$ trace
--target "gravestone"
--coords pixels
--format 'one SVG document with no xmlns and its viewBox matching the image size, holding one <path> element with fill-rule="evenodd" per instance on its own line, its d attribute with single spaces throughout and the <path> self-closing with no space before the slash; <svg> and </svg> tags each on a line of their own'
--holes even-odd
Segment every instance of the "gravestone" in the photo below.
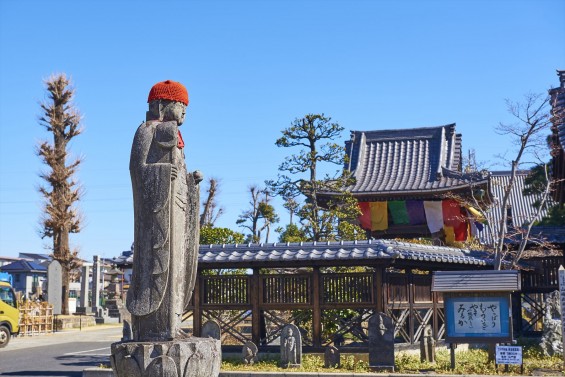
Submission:
<svg viewBox="0 0 565 377">
<path fill-rule="evenodd" d="M 252 365 L 258 361 L 257 352 L 258 354 L 258 348 L 253 342 L 249 341 L 248 341 L 244 343 L 242 350 L 242 355 L 243 363 L 247 365 Z"/>
<path fill-rule="evenodd" d="M 326 347 L 324 355 L 324 364 L 325 368 L 339 368 L 340 366 L 340 352 L 338 348 L 330 345 Z"/>
<path fill-rule="evenodd" d="M 421 362 L 426 362 L 435 363 L 435 341 L 433 337 L 433 330 L 431 325 L 426 325 L 424 329 L 423 333 L 420 339 L 420 356 Z"/>
<path fill-rule="evenodd" d="M 369 346 L 369 368 L 373 371 L 378 372 L 382 372 L 386 371 L 390 372 L 394 372 L 395 359 L 394 358 L 394 324 L 391 318 L 383 313 L 375 313 L 369 320 L 368 326 Z"/>
<path fill-rule="evenodd" d="M 203 338 L 207 338 L 209 337 L 214 339 L 221 340 L 221 328 L 219 324 L 215 321 L 209 320 L 203 324 L 201 331 L 201 337 Z"/>
<path fill-rule="evenodd" d="M 47 271 L 47 287 L 48 285 L 47 293 L 48 301 L 53 307 L 53 315 L 60 315 L 62 312 L 62 268 L 59 262 L 54 260 L 49 263 Z"/>
<path fill-rule="evenodd" d="M 134 204 L 134 238 L 132 274 L 125 305 L 131 314 L 131 340 L 113 343 L 111 347 L 111 362 L 115 375 L 119 377 L 141 376 L 146 377 L 218 377 L 221 363 L 221 345 L 218 339 L 191 337 L 181 329 L 182 316 L 189 306 L 196 279 L 199 243 L 199 185 L 203 175 L 197 171 L 190 173 L 186 169 L 184 143 L 179 127 L 184 121 L 188 98 L 188 93 L 182 84 L 168 80 L 153 85 L 148 97 L 149 109 L 146 114 L 146 121 L 139 126 L 134 136 L 130 158 L 130 167 Z M 124 331 L 124 338 L 128 339 L 130 331 Z"/>
<path fill-rule="evenodd" d="M 283 327 L 280 338 L 281 367 L 284 368 L 297 368 L 301 366 L 302 350 L 301 334 L 298 327 L 292 324 L 288 324 Z"/>
</svg>

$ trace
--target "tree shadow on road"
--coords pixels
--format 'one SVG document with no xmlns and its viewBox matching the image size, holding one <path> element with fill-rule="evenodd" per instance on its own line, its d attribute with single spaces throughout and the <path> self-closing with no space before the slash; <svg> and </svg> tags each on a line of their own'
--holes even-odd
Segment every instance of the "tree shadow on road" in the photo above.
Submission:
<svg viewBox="0 0 565 377">
<path fill-rule="evenodd" d="M 47 377 L 82 377 L 83 369 L 90 367 L 97 367 L 103 364 L 109 366 L 109 356 L 89 355 L 67 355 L 54 358 L 60 361 L 64 369 L 56 371 L 50 370 L 17 371 L 0 373 L 0 376 L 27 376 L 32 377 L 36 376 Z M 77 370 L 71 370 L 73 369 L 79 369 Z"/>
<path fill-rule="evenodd" d="M 67 355 L 63 356 L 59 356 L 54 358 L 62 363 L 61 365 L 71 366 L 88 367 L 96 367 L 102 364 L 109 365 L 110 361 L 109 356 L 95 355 Z"/>
</svg>

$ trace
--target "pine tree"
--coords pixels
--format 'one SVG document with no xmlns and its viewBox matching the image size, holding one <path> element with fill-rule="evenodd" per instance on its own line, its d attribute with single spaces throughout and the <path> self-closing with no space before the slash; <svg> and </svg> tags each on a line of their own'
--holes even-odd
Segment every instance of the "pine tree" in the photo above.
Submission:
<svg viewBox="0 0 565 377">
<path fill-rule="evenodd" d="M 276 146 L 290 148 L 296 147 L 300 148 L 299 152 L 286 158 L 279 168 L 280 173 L 277 181 L 268 181 L 267 184 L 275 194 L 279 195 L 287 201 L 300 197 L 305 198 L 302 202 L 292 208 L 300 219 L 302 226 L 302 233 L 308 240 L 317 241 L 346 240 L 365 238 L 365 232 L 354 223 L 360 213 L 358 208 L 357 201 L 346 188 L 354 182 L 350 173 L 342 168 L 332 177 L 319 178 L 320 164 L 333 164 L 344 167 L 345 149 L 333 141 L 340 136 L 344 128 L 322 114 L 307 114 L 302 118 L 298 118 L 287 128 L 282 131 L 282 136 L 276 142 Z M 321 193 L 331 193 L 331 199 L 322 203 L 319 198 Z"/>
</svg>

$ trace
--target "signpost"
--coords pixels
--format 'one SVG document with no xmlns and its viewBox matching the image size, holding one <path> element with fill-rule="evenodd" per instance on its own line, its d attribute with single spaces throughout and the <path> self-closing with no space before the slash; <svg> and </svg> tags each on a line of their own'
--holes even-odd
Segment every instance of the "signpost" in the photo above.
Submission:
<svg viewBox="0 0 565 377">
<path fill-rule="evenodd" d="M 499 271 L 491 271 L 481 270 L 479 271 L 435 271 L 432 280 L 432 291 L 443 293 L 444 303 L 446 332 L 445 337 L 446 342 L 450 343 L 451 353 L 451 368 L 455 370 L 455 344 L 460 343 L 513 343 L 511 308 L 512 310 L 511 293 L 520 290 L 520 275 L 518 271 L 511 270 Z M 515 353 L 508 354 L 505 350 L 501 354 L 508 358 Z M 563 279 L 565 285 L 565 270 Z"/>
<path fill-rule="evenodd" d="M 522 346 L 500 346 L 496 345 L 496 356 L 495 361 L 496 365 L 501 364 L 506 364 L 506 371 L 508 371 L 508 365 L 511 364 L 517 365 L 521 365 L 521 374 L 523 374 L 523 369 Z"/>
<path fill-rule="evenodd" d="M 558 275 L 560 295 L 561 316 L 562 332 L 563 350 L 564 367 L 565 369 L 565 268 L 561 265 L 558 271 Z"/>
</svg>

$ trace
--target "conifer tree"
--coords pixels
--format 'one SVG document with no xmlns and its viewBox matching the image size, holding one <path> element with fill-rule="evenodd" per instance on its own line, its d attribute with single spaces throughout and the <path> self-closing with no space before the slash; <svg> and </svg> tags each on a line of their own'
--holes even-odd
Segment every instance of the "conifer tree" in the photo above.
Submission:
<svg viewBox="0 0 565 377">
<path fill-rule="evenodd" d="M 350 173 L 341 167 L 333 177 L 327 175 L 320 180 L 320 164 L 333 164 L 343 167 L 345 160 L 345 151 L 343 147 L 337 144 L 334 140 L 339 137 L 344 128 L 322 114 L 308 114 L 301 118 L 295 119 L 291 126 L 282 131 L 282 135 L 275 143 L 278 147 L 293 148 L 299 148 L 298 154 L 289 155 L 279 167 L 280 172 L 277 180 L 266 182 L 274 193 L 284 198 L 288 202 L 289 198 L 296 199 L 302 196 L 303 200 L 291 209 L 299 217 L 302 228 L 299 237 L 305 236 L 308 240 L 316 241 L 348 240 L 365 238 L 365 232 L 354 223 L 360 213 L 356 200 L 347 189 L 354 181 Z M 320 202 L 320 193 L 331 193 L 331 199 L 324 203 Z M 293 237 L 297 235 L 294 229 L 290 228 Z"/>
</svg>

